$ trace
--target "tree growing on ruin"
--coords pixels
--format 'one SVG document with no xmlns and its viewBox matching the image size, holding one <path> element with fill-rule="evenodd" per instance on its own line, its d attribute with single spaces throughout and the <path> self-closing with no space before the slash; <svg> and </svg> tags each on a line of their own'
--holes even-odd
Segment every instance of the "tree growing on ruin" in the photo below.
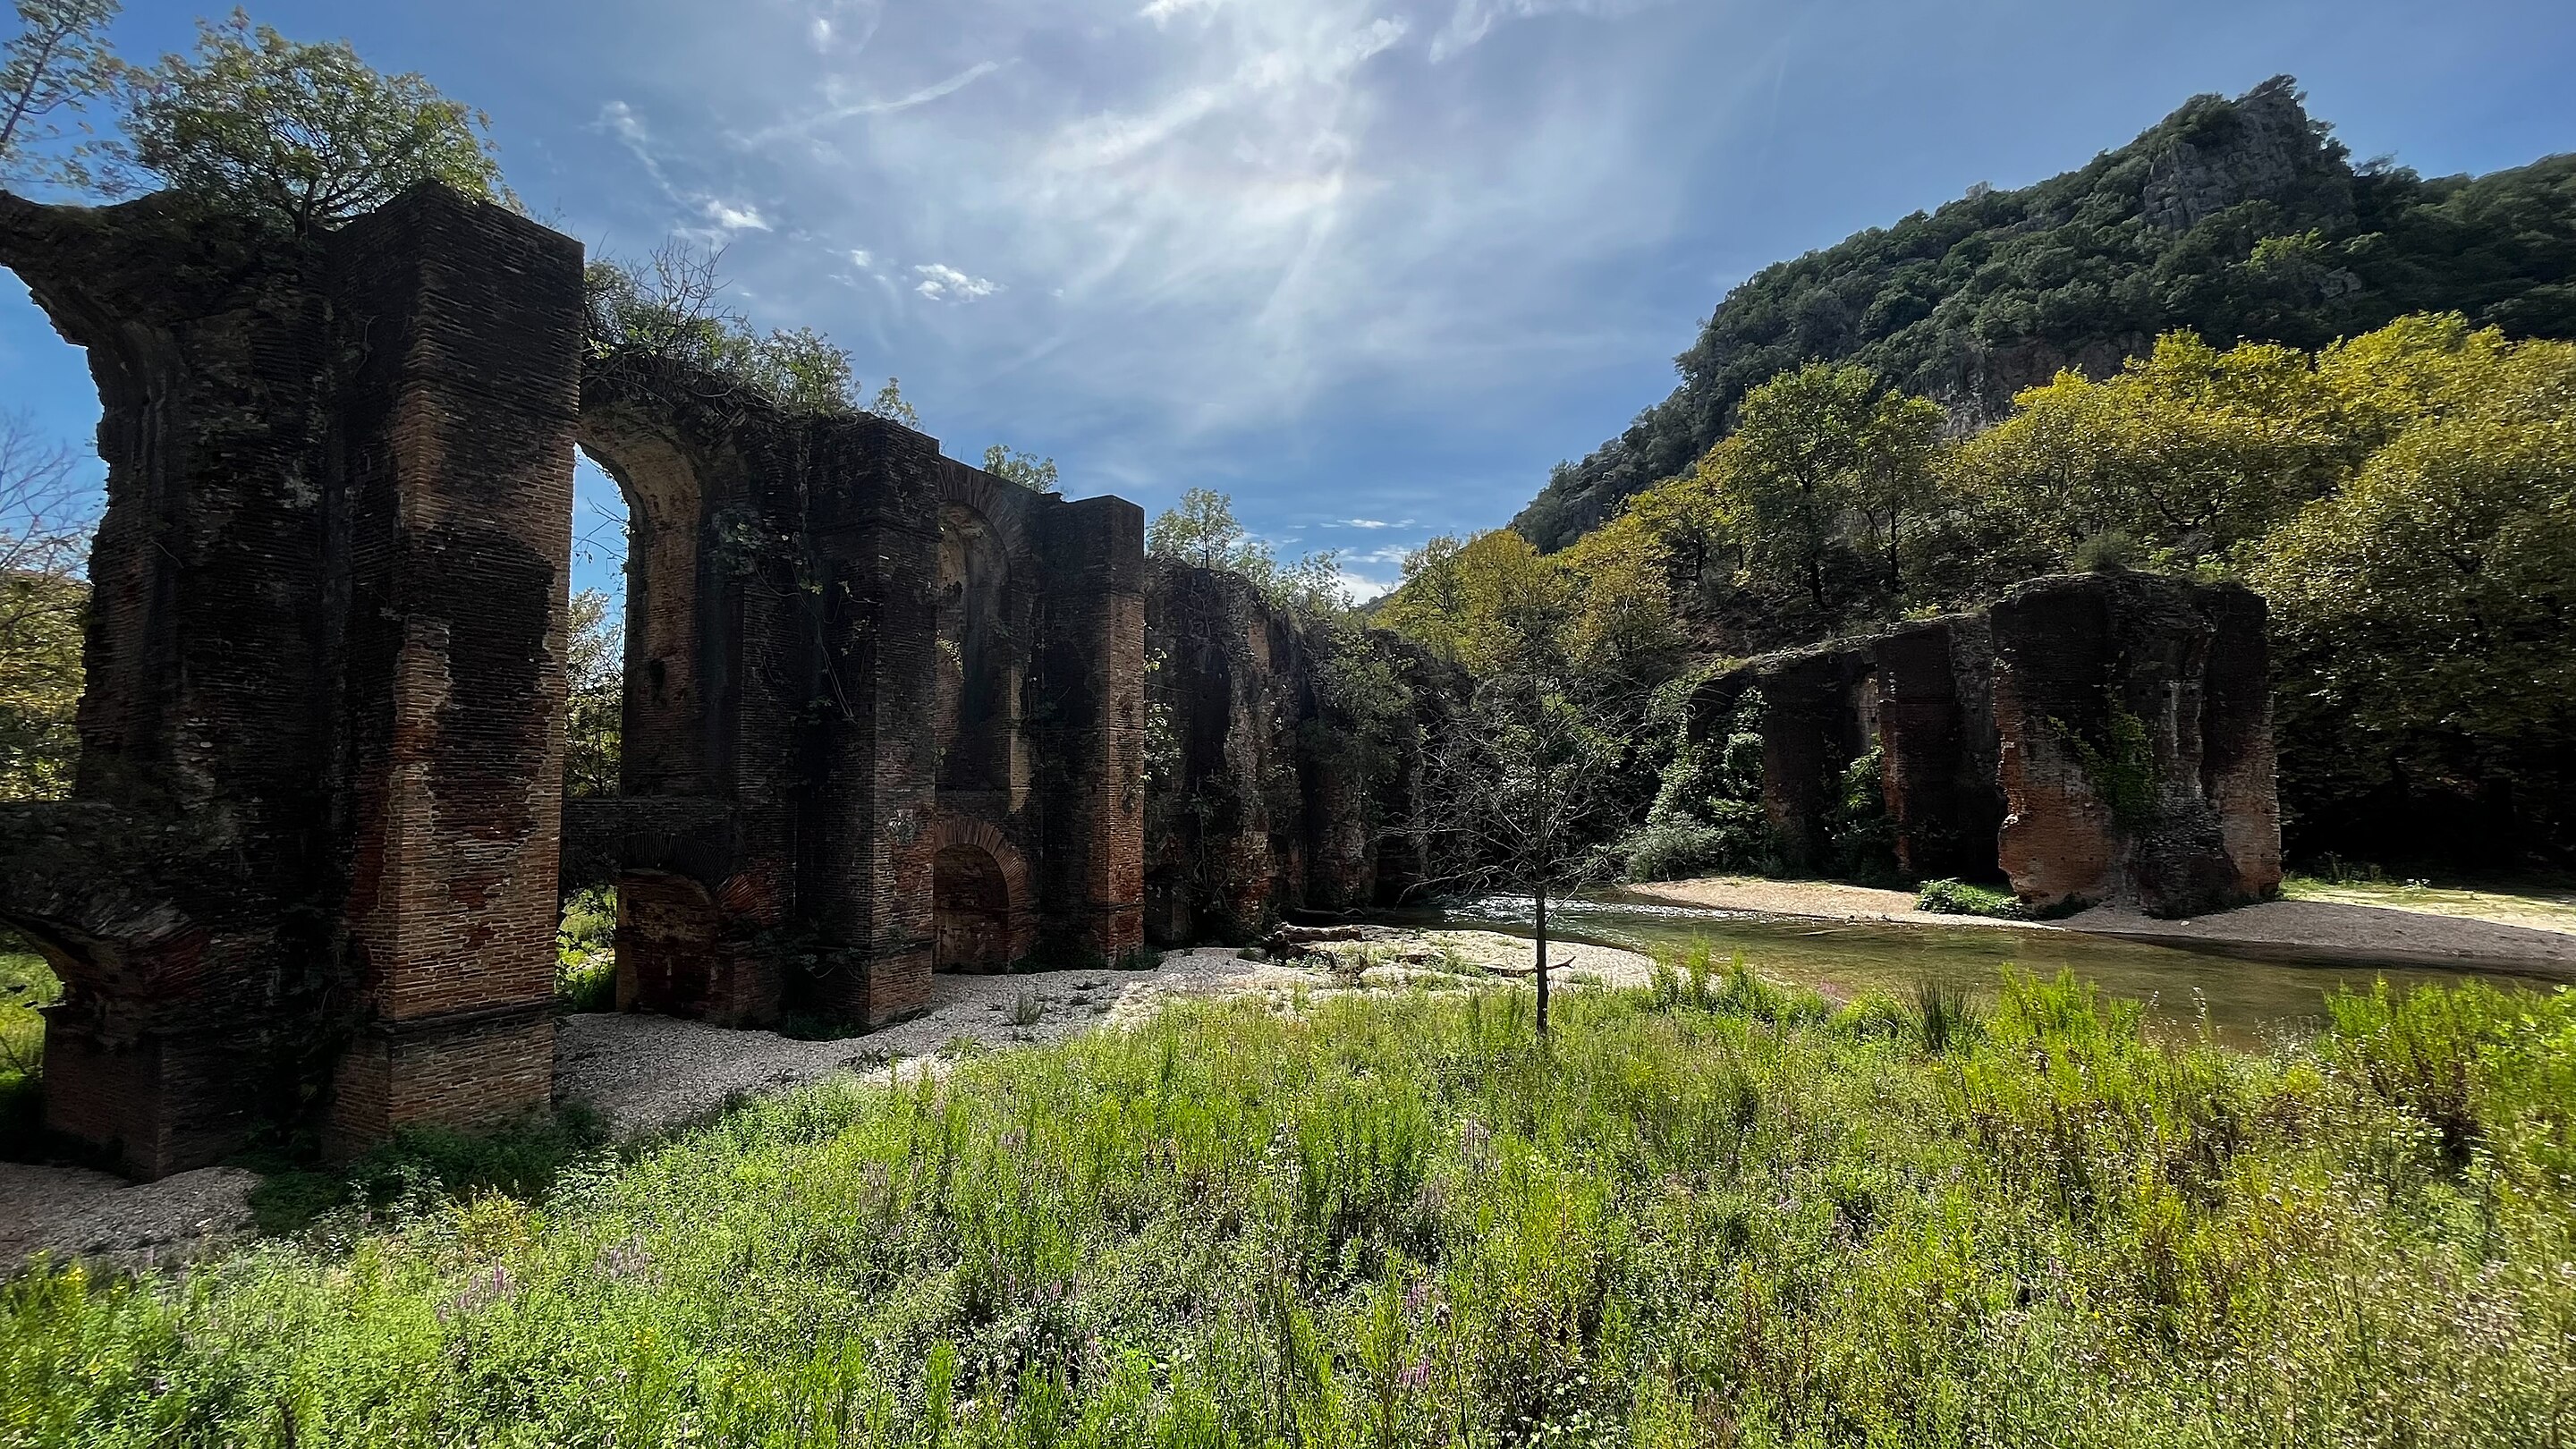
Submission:
<svg viewBox="0 0 2576 1449">
<path fill-rule="evenodd" d="M 1247 578 L 1272 606 L 1308 622 L 1337 615 L 1352 607 L 1335 551 L 1317 551 L 1283 564 L 1268 544 L 1253 538 L 1234 516 L 1230 495 L 1204 488 L 1186 489 L 1178 504 L 1150 521 L 1146 541 L 1148 553 L 1198 567 L 1231 571 Z"/>
<path fill-rule="evenodd" d="M 984 471 L 1037 493 L 1051 495 L 1059 492 L 1059 469 L 1053 457 L 1042 458 L 1031 452 L 1015 449 L 996 442 L 987 448 L 983 464 Z"/>
<path fill-rule="evenodd" d="M 77 114 L 92 100 L 114 93 L 124 69 L 107 44 L 106 29 L 122 7 L 117 0 L 17 0 L 18 34 L 0 52 L 0 183 L 36 183 L 86 187 L 91 180 L 83 147 L 61 152 L 57 147 L 71 135 L 86 130 L 76 122 L 67 129 L 63 119 Z"/>
<path fill-rule="evenodd" d="M 742 389 L 788 412 L 825 416 L 867 413 L 917 429 L 922 421 L 892 376 L 870 397 L 856 375 L 852 355 L 813 328 L 775 329 L 764 335 L 726 301 L 721 250 L 699 249 L 675 238 L 638 263 L 595 257 L 585 269 L 588 361 L 595 366 L 637 368 L 637 375 L 658 387 L 676 384 L 695 391 Z"/>
<path fill-rule="evenodd" d="M 167 187 L 286 222 L 299 232 L 328 228 L 383 205 L 416 183 L 435 180 L 476 198 L 516 204 L 503 182 L 485 114 L 447 97 L 417 72 L 388 75 L 367 65 L 345 41 L 296 43 L 236 10 L 223 22 L 201 21 L 194 55 L 168 54 L 156 67 L 127 69 L 123 163 Z"/>
</svg>

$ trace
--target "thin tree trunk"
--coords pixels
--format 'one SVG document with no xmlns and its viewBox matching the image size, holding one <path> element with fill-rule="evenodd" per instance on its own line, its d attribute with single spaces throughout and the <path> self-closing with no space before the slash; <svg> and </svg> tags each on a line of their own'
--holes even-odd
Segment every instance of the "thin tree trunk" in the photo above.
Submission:
<svg viewBox="0 0 2576 1449">
<path fill-rule="evenodd" d="M 1548 1034 L 1548 1021 L 1547 886 L 1542 882 L 1535 886 L 1536 913 L 1535 924 L 1537 1003 L 1536 1023 L 1538 1036 L 1543 1040 Z"/>
</svg>

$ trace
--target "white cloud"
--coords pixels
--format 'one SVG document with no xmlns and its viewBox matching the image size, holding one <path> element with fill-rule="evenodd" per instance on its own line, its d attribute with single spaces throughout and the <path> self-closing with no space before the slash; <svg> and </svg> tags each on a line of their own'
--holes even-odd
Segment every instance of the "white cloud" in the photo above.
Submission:
<svg viewBox="0 0 2576 1449">
<path fill-rule="evenodd" d="M 737 206 L 710 198 L 704 204 L 705 214 L 718 230 L 727 233 L 747 230 L 768 231 L 773 229 L 757 208 L 748 205 Z"/>
<path fill-rule="evenodd" d="M 1392 591 L 1396 586 L 1396 582 L 1373 579 L 1357 574 L 1346 569 L 1339 572 L 1340 584 L 1349 595 L 1353 604 L 1363 604 Z"/>
<path fill-rule="evenodd" d="M 846 253 L 852 264 L 864 271 L 872 272 L 876 269 L 873 254 L 865 249 L 851 249 Z"/>
<path fill-rule="evenodd" d="M 1342 527 L 1371 530 L 1412 526 L 1413 520 L 1392 521 L 1364 518 L 1353 518 L 1340 521 Z"/>
<path fill-rule="evenodd" d="M 969 301 L 984 298 L 1003 290 L 1002 285 L 987 279 L 973 276 L 947 265 L 935 263 L 915 266 L 913 270 L 924 279 L 913 289 L 924 297 L 934 300 Z"/>
</svg>

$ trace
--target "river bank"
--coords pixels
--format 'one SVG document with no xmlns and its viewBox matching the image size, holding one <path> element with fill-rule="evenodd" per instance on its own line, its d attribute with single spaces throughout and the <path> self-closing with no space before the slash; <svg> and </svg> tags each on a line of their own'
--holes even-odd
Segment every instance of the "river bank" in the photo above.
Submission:
<svg viewBox="0 0 2576 1449">
<path fill-rule="evenodd" d="M 2372 888 L 2373 895 L 2275 900 L 2190 919 L 2163 920 L 2112 907 L 2095 907 L 2052 923 L 1921 912 L 1908 892 L 1832 882 L 1738 877 L 1710 877 L 1626 887 L 1617 898 L 1657 905 L 1792 918 L 2034 933 L 2076 933 L 2287 961 L 2509 971 L 2576 980 L 2576 912 L 2551 897 L 2458 891 L 2431 892 L 2422 906 L 2409 903 L 2402 888 Z"/>
</svg>

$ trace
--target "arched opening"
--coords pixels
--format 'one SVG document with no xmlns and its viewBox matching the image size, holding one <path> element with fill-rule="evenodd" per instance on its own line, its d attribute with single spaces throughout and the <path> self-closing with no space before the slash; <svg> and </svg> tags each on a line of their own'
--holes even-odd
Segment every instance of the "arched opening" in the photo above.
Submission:
<svg viewBox="0 0 2576 1449">
<path fill-rule="evenodd" d="M 95 448 L 103 407 L 83 349 L 63 339 L 14 273 L 0 268 L 0 803 L 61 799 L 70 794 L 79 763 L 78 708 L 82 692 L 90 540 L 105 501 L 106 467 Z M 46 1032 L 41 1012 L 64 994 L 61 951 L 0 919 L 0 1159 L 23 1156 L 37 1144 Z"/>
<path fill-rule="evenodd" d="M 997 971 L 1007 967 L 1010 960 L 1010 903 L 1007 877 L 991 852 L 979 846 L 961 843 L 945 846 L 934 856 L 934 969 L 941 971 Z"/>
<path fill-rule="evenodd" d="M 939 781 L 941 788 L 972 791 L 1008 789 L 1012 778 L 1012 746 L 1018 722 L 1005 615 L 1009 577 L 1008 552 L 995 527 L 979 510 L 951 501 L 942 506 L 939 549 L 937 738 L 939 751 Z"/>
<path fill-rule="evenodd" d="M 569 809 L 614 809 L 608 797 L 697 796 L 708 792 L 699 686 L 697 581 L 700 498 L 695 470 L 676 447 L 654 434 L 612 429 L 586 417 L 576 458 L 571 637 L 567 660 L 565 787 Z M 582 1009 L 604 1007 L 613 978 L 617 1006 L 686 1011 L 705 988 L 706 961 L 681 943 L 713 940 L 713 916 L 671 929 L 675 888 L 637 874 L 566 894 L 558 938 L 558 995 Z"/>
<path fill-rule="evenodd" d="M 15 275 L 0 269 L 0 801 L 62 799 L 71 792 L 80 750 L 75 718 L 83 685 L 83 632 L 88 609 L 90 544 L 106 500 L 106 466 L 96 447 L 104 407 L 84 349 L 65 340 Z"/>
<path fill-rule="evenodd" d="M 571 587 L 571 637 L 567 660 L 566 795 L 577 798 L 621 794 L 630 534 L 633 513 L 619 485 L 586 450 L 576 450 Z"/>
<path fill-rule="evenodd" d="M 606 597 L 615 635 L 617 760 L 610 787 L 597 793 L 665 796 L 709 793 L 700 685 L 698 583 L 701 495 L 695 469 L 675 445 L 651 435 L 604 437 L 585 424 L 576 483 L 574 586 Z"/>
</svg>

